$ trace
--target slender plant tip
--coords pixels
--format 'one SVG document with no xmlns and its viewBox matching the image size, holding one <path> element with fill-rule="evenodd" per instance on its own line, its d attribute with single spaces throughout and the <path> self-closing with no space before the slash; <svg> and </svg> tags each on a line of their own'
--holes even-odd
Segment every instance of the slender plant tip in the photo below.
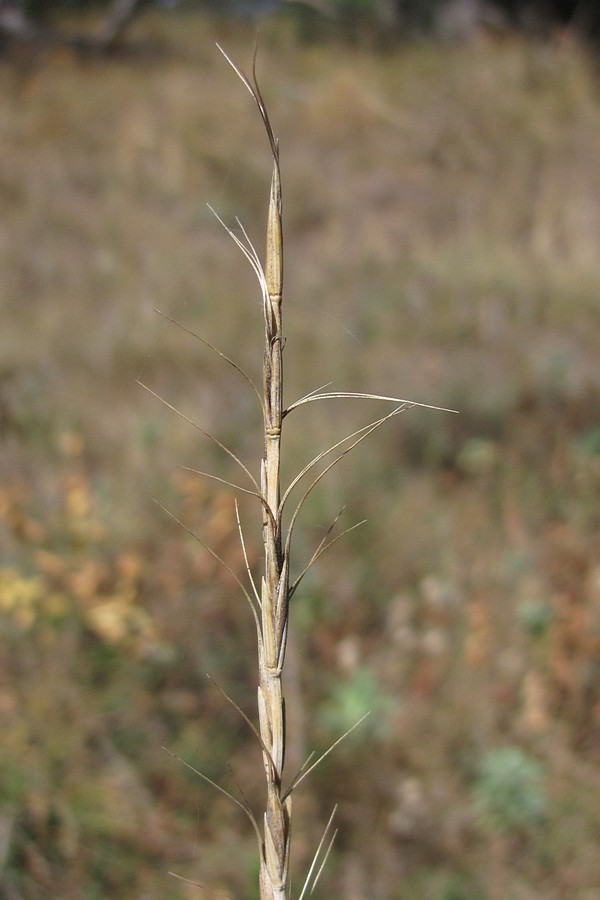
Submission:
<svg viewBox="0 0 600 900">
<path fill-rule="evenodd" d="M 250 469 L 232 450 L 141 382 L 146 390 L 212 442 L 244 472 L 243 484 L 196 468 L 182 468 L 226 486 L 232 491 L 251 496 L 260 503 L 262 560 L 258 573 L 244 531 L 238 503 L 234 498 L 235 516 L 245 571 L 241 576 L 214 550 L 157 500 L 158 506 L 203 547 L 234 581 L 249 605 L 256 630 L 258 666 L 256 688 L 258 719 L 257 724 L 208 673 L 207 678 L 244 721 L 259 747 L 266 795 L 261 815 L 255 814 L 230 766 L 230 775 L 239 798 L 165 747 L 166 752 L 244 812 L 258 841 L 259 900 L 291 900 L 291 847 L 292 795 L 311 773 L 369 716 L 370 709 L 316 758 L 313 752 L 283 788 L 287 735 L 283 677 L 289 628 L 290 601 L 308 571 L 336 542 L 364 523 L 360 522 L 333 534 L 344 508 L 335 517 L 294 581 L 290 576 L 292 536 L 307 499 L 326 476 L 350 452 L 392 418 L 413 407 L 449 412 L 455 411 L 400 398 L 366 392 L 329 390 L 330 381 L 284 406 L 284 332 L 282 319 L 284 260 L 281 175 L 279 147 L 256 74 L 257 53 L 255 49 L 250 78 L 217 43 L 217 48 L 250 94 L 262 121 L 272 155 L 272 171 L 269 191 L 264 263 L 242 222 L 236 217 L 232 229 L 209 204 L 209 209 L 248 262 L 258 281 L 264 328 L 261 384 L 256 384 L 236 362 L 204 339 L 163 313 L 158 314 L 204 344 L 240 374 L 257 395 L 262 413 L 262 452 L 259 465 Z M 285 419 L 292 411 L 310 402 L 351 399 L 391 403 L 391 408 L 314 455 L 282 488 L 282 444 Z M 329 856 L 337 833 L 333 826 L 337 807 L 334 807 L 313 857 L 298 900 L 313 895 Z M 170 872 L 174 877 L 228 900 L 224 894 Z M 288 516 L 286 505 L 296 487 L 300 496 Z"/>
</svg>

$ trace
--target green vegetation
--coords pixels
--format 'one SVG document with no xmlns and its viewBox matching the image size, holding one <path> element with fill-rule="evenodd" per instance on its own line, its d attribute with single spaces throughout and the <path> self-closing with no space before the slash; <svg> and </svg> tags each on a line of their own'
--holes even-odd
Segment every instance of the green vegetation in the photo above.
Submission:
<svg viewBox="0 0 600 900">
<path fill-rule="evenodd" d="M 484 41 L 466 46 L 413 46 L 379 57 L 357 47 L 299 45 L 294 31 L 273 23 L 261 36 L 259 71 L 268 74 L 270 112 L 285 152 L 288 401 L 332 380 L 335 388 L 381 391 L 461 410 L 460 417 L 423 412 L 393 421 L 315 496 L 298 539 L 299 560 L 310 556 L 344 503 L 343 528 L 369 517 L 309 573 L 291 606 L 298 633 L 288 649 L 289 771 L 322 747 L 362 702 L 379 705 L 386 730 L 365 735 L 304 783 L 295 798 L 293 880 L 298 884 L 334 803 L 339 802 L 340 834 L 321 888 L 322 896 L 394 899 L 515 896 L 588 898 L 600 882 L 597 762 L 600 744 L 599 377 L 598 236 L 600 229 L 597 82 L 577 47 Z M 160 748 L 165 747 L 262 808 L 261 756 L 244 724 L 204 676 L 207 671 L 252 716 L 255 708 L 254 626 L 227 573 L 152 502 L 155 497 L 243 573 L 232 497 L 178 464 L 235 479 L 234 469 L 193 429 L 135 386 L 137 377 L 246 460 L 261 442 L 253 400 L 201 344 L 154 313 L 155 306 L 228 353 L 259 381 L 256 351 L 263 336 L 252 277 L 205 207 L 207 200 L 230 222 L 237 214 L 261 246 L 270 169 L 256 116 L 213 46 L 217 38 L 238 61 L 250 59 L 254 27 L 178 16 L 140 19 L 132 28 L 165 48 L 158 60 L 80 62 L 60 48 L 36 64 L 0 68 L 3 318 L 0 381 L 0 662 L 4 675 L 0 693 L 0 885 L 6 897 L 179 898 L 203 895 L 166 875 L 169 869 L 241 900 L 255 897 L 255 847 L 243 816 Z M 306 436 L 323 447 L 367 421 L 365 411 L 352 405 L 312 410 L 290 435 L 290 472 L 309 461 Z M 261 547 L 248 545 L 250 563 L 258 563 Z"/>
<path fill-rule="evenodd" d="M 500 747 L 489 751 L 482 760 L 476 785 L 478 806 L 481 814 L 491 827 L 501 832 L 517 832 L 522 829 L 530 828 L 542 820 L 546 805 L 543 787 L 543 773 L 539 764 L 530 758 L 518 747 Z"/>
</svg>

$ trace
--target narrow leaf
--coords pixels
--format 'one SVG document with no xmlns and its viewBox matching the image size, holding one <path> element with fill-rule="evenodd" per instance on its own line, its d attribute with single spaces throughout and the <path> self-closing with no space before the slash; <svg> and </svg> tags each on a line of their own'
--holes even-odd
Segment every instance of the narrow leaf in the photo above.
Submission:
<svg viewBox="0 0 600 900">
<path fill-rule="evenodd" d="M 258 492 L 260 487 L 249 470 L 241 460 L 226 446 L 214 436 L 205 430 L 167 401 L 139 379 L 136 379 L 137 384 L 162 403 L 168 408 L 214 443 L 230 457 L 246 474 Z"/>
<path fill-rule="evenodd" d="M 404 407 L 398 407 L 386 416 L 372 423 L 365 429 L 361 429 L 355 434 L 360 434 L 353 443 L 346 448 L 325 467 L 313 480 L 301 498 L 296 507 L 290 521 L 286 538 L 285 553 L 289 555 L 290 551 L 292 534 L 299 514 L 307 498 L 322 479 L 339 461 L 367 437 L 389 419 L 403 411 Z M 313 465 L 314 461 L 309 465 Z"/>
<path fill-rule="evenodd" d="M 262 641 L 261 630 L 258 615 L 253 600 L 241 580 L 221 556 L 178 518 L 159 502 L 158 500 L 153 501 L 171 518 L 202 546 L 230 575 L 238 585 L 247 600 L 252 611 L 255 622 L 259 644 L 261 647 Z"/>
<path fill-rule="evenodd" d="M 289 593 L 289 600 L 292 597 L 299 585 L 305 575 L 309 570 L 317 561 L 324 552 L 325 552 L 342 538 L 357 528 L 366 523 L 365 519 L 347 528 L 329 542 L 322 544 L 315 552 L 305 567 L 290 586 Z"/>
<path fill-rule="evenodd" d="M 322 848 L 336 813 L 337 809 L 337 803 L 332 812 L 316 850 L 304 884 L 298 900 L 302 900 L 309 885 L 311 880 L 312 874 L 316 865 Z M 318 870 L 317 877 L 319 876 L 321 869 Z"/>
<path fill-rule="evenodd" d="M 250 719 L 239 706 L 211 676 L 207 674 L 207 677 L 211 682 L 240 715 L 248 725 L 257 739 L 262 749 L 267 756 L 273 769 L 273 771 L 277 776 L 277 771 L 270 752 L 257 729 Z"/>
<path fill-rule="evenodd" d="M 336 829 L 333 834 L 330 841 L 324 856 L 323 860 L 315 877 L 310 891 L 310 895 L 312 896 L 329 857 L 332 848 L 338 833 L 338 829 Z"/>
<path fill-rule="evenodd" d="M 211 895 L 222 898 L 222 900 L 231 900 L 226 895 L 219 892 L 213 890 L 202 883 L 193 881 L 177 874 L 171 871 L 167 871 L 169 875 L 188 884 L 199 887 L 211 894 Z"/>
<path fill-rule="evenodd" d="M 243 377 L 253 390 L 257 396 L 262 408 L 262 398 L 255 384 L 248 374 L 236 363 L 232 359 L 222 352 L 207 340 L 158 309 L 155 309 L 155 312 L 167 321 L 184 331 L 184 332 L 198 340 L 206 346 L 231 366 Z"/>
<path fill-rule="evenodd" d="M 284 416 L 288 414 L 294 409 L 304 404 L 318 400 L 341 399 L 356 399 L 377 400 L 405 404 L 405 408 L 417 407 L 446 412 L 457 413 L 457 411 L 399 398 L 374 394 L 357 392 L 329 392 L 327 393 L 311 394 L 295 402 L 284 411 Z"/>
<path fill-rule="evenodd" d="M 260 842 L 261 840 L 260 830 L 250 808 L 213 780 L 167 748 L 163 746 L 162 749 L 187 768 L 203 780 L 209 784 L 217 791 L 226 797 L 242 810 L 243 810 L 251 823 Z"/>
<path fill-rule="evenodd" d="M 307 776 L 355 729 L 370 715 L 371 710 L 368 710 L 363 716 L 342 735 L 305 771 L 301 774 L 298 774 L 282 797 L 282 802 L 284 802 Z"/>
<path fill-rule="evenodd" d="M 361 435 L 368 436 L 372 431 L 386 420 L 404 409 L 404 407 L 401 407 L 384 417 L 382 417 L 358 429 L 354 432 L 346 436 L 315 456 L 293 479 L 285 491 L 280 503 L 280 512 L 282 511 L 291 493 L 306 474 L 325 457 L 354 438 Z"/>
<path fill-rule="evenodd" d="M 247 574 L 259 607 L 261 607 L 261 600 L 251 570 L 249 563 L 245 541 L 243 533 L 237 500 L 235 500 L 235 508 L 237 525 L 246 568 Z"/>
</svg>

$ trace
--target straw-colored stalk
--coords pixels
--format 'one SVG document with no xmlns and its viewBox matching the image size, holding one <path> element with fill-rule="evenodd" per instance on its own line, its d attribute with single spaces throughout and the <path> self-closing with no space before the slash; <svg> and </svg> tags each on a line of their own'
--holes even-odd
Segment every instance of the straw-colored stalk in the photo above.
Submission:
<svg viewBox="0 0 600 900">
<path fill-rule="evenodd" d="M 282 782 L 285 752 L 285 710 L 282 681 L 288 632 L 288 616 L 290 600 L 307 571 L 328 548 L 356 525 L 331 538 L 338 517 L 294 581 L 290 582 L 290 556 L 292 535 L 299 514 L 308 496 L 325 475 L 352 449 L 390 418 L 413 406 L 425 406 L 398 398 L 353 392 L 325 392 L 319 388 L 286 407 L 283 402 L 283 340 L 282 325 L 283 270 L 282 198 L 279 150 L 254 71 L 252 81 L 221 51 L 252 95 L 260 113 L 269 140 L 273 161 L 264 268 L 240 221 L 241 236 L 230 229 L 216 216 L 251 264 L 261 288 L 264 323 L 264 348 L 262 390 L 258 389 L 247 374 L 234 362 L 203 339 L 199 338 L 236 370 L 254 390 L 262 408 L 264 431 L 264 450 L 259 481 L 231 450 L 199 426 L 195 426 L 234 460 L 248 480 L 248 488 L 225 481 L 234 489 L 254 496 L 261 505 L 264 555 L 264 569 L 259 589 L 249 568 L 239 513 L 236 508 L 240 538 L 246 562 L 249 589 L 214 551 L 207 547 L 236 581 L 250 606 L 256 627 L 258 650 L 258 729 L 230 698 L 219 688 L 248 723 L 261 747 L 266 781 L 266 807 L 261 828 L 244 797 L 238 799 L 200 772 L 196 773 L 244 810 L 257 836 L 260 856 L 260 900 L 287 900 L 290 896 L 289 877 L 292 793 L 322 760 L 366 717 L 367 713 L 314 762 L 305 764 L 284 789 Z M 282 495 L 280 480 L 282 426 L 287 415 L 306 403 L 341 398 L 379 400 L 393 403 L 392 410 L 318 453 L 292 480 Z M 332 813 L 299 896 L 301 900 L 317 883 L 335 836 Z M 294 490 L 307 475 L 308 482 L 293 510 L 284 535 L 283 514 Z M 199 473 L 223 482 L 219 476 Z M 192 535 L 205 547 L 202 539 Z"/>
<path fill-rule="evenodd" d="M 282 293 L 283 289 L 283 256 L 281 188 L 277 147 L 274 145 L 274 161 L 269 208 L 265 273 L 267 294 L 265 306 L 265 340 L 263 374 L 264 454 L 261 469 L 261 483 L 263 503 L 264 574 L 261 586 L 262 638 L 259 647 L 259 673 L 258 704 L 261 736 L 267 750 L 263 753 L 267 786 L 267 807 L 264 819 L 264 841 L 260 863 L 260 900 L 284 900 L 288 895 L 291 811 L 291 795 L 282 801 L 282 780 L 285 746 L 285 717 L 282 678 L 288 627 L 289 593 L 289 559 L 282 547 L 280 500 L 280 460 L 281 450 L 283 379 Z"/>
</svg>

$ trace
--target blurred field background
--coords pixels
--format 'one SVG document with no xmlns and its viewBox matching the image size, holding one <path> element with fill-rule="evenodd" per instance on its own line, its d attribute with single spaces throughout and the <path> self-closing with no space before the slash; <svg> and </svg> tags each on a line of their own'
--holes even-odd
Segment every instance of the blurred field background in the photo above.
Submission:
<svg viewBox="0 0 600 900">
<path fill-rule="evenodd" d="M 482 32 L 465 42 L 414 42 L 378 48 L 368 41 L 307 38 L 295 19 L 274 17 L 262 22 L 257 72 L 281 143 L 286 241 L 287 400 L 332 381 L 336 389 L 377 391 L 460 410 L 459 416 L 414 409 L 393 421 L 342 464 L 311 502 L 295 545 L 298 571 L 344 504 L 340 529 L 368 518 L 325 556 L 294 599 L 287 683 L 290 776 L 312 749 L 322 750 L 371 707 L 371 715 L 295 796 L 293 881 L 298 887 L 334 802 L 341 830 L 317 896 L 352 900 L 598 900 L 600 896 L 600 418 L 600 167 L 599 84 L 588 52 L 567 36 L 541 42 Z M 202 435 L 136 384 L 136 378 L 255 465 L 259 436 L 258 410 L 246 385 L 200 342 L 155 313 L 156 308 L 219 347 L 258 379 L 262 360 L 260 302 L 250 269 L 206 207 L 209 201 L 229 224 L 238 216 L 262 248 L 270 171 L 268 148 L 250 98 L 213 45 L 217 39 L 241 66 L 250 68 L 257 25 L 200 15 L 147 13 L 132 25 L 130 41 L 153 51 L 84 59 L 64 47 L 0 61 L 2 331 L 0 335 L 0 663 L 0 894 L 8 900 L 59 898 L 187 898 L 210 895 L 168 876 L 170 870 L 240 900 L 256 898 L 256 842 L 242 814 L 163 750 L 164 746 L 261 809 L 263 788 L 259 750 L 244 723 L 206 678 L 207 671 L 253 717 L 255 706 L 255 641 L 248 609 L 228 574 L 152 501 L 162 504 L 243 573 L 231 491 L 182 469 L 185 465 L 237 480 L 235 470 Z M 370 420 L 374 410 L 350 403 L 298 409 L 286 434 L 288 477 L 317 451 Z M 256 511 L 242 503 L 251 559 L 258 564 Z"/>
</svg>

